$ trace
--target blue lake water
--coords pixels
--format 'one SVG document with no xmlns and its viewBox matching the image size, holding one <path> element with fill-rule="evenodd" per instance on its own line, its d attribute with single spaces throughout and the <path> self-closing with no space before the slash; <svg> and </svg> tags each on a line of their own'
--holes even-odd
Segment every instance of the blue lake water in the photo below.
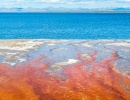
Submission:
<svg viewBox="0 0 130 100">
<path fill-rule="evenodd" d="M 0 13 L 0 39 L 130 39 L 130 14 L 126 13 Z"/>
</svg>

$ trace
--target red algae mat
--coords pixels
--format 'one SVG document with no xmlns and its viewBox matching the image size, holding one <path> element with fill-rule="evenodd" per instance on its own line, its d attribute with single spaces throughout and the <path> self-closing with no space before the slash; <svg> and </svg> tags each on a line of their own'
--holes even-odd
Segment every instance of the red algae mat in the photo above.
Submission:
<svg viewBox="0 0 130 100">
<path fill-rule="evenodd" d="M 5 64 L 0 64 L 0 100 L 130 100 L 130 77 L 119 72 L 114 69 L 114 61 L 120 59 L 114 53 L 109 57 L 104 59 L 100 62 L 96 62 L 96 54 L 94 53 L 95 54 L 91 54 L 89 59 L 82 58 L 81 54 L 78 54 L 78 58 L 79 62 L 78 63 L 65 66 L 61 74 L 66 77 L 52 75 L 48 72 L 44 71 L 49 67 L 52 62 L 45 62 L 41 61 L 45 58 L 44 56 L 30 61 L 25 64 L 18 64 L 14 67 L 8 66 Z M 89 68 L 89 70 L 86 69 Z"/>
</svg>

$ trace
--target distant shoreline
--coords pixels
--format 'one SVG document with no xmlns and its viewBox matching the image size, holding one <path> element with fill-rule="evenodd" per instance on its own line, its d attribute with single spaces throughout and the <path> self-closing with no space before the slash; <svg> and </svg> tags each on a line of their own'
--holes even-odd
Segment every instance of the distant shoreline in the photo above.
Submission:
<svg viewBox="0 0 130 100">
<path fill-rule="evenodd" d="M 87 11 L 89 12 L 0 12 L 1 13 L 130 13 L 130 11 L 93 11 L 95 12 L 91 11 Z"/>
</svg>

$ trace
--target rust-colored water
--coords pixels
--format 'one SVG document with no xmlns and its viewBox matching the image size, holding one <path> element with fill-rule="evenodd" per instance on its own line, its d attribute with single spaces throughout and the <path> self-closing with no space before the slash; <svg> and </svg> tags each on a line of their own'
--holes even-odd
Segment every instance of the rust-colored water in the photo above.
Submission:
<svg viewBox="0 0 130 100">
<path fill-rule="evenodd" d="M 65 78 L 50 75 L 48 72 L 45 72 L 45 69 L 49 67 L 49 63 L 42 62 L 40 61 L 44 58 L 40 57 L 40 58 L 29 62 L 25 65 L 20 64 L 13 68 L 13 67 L 2 64 L 0 66 L 0 100 L 130 100 L 130 77 L 121 73 L 117 72 L 119 71 L 114 70 L 113 61 L 117 60 L 116 54 L 112 54 L 112 56 L 105 59 L 100 62 L 96 62 L 95 55 L 96 54 L 92 54 L 90 59 L 87 60 L 82 58 L 80 55 L 78 55 L 79 63 L 68 66 L 63 70 L 62 74 L 66 76 Z M 89 68 L 89 70 L 85 70 Z"/>
</svg>

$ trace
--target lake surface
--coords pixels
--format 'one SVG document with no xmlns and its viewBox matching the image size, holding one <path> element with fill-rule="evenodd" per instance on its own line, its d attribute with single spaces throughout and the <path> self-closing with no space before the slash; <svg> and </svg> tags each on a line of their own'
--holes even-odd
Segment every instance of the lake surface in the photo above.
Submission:
<svg viewBox="0 0 130 100">
<path fill-rule="evenodd" d="M 122 13 L 0 13 L 0 39 L 130 39 L 130 14 Z"/>
</svg>

